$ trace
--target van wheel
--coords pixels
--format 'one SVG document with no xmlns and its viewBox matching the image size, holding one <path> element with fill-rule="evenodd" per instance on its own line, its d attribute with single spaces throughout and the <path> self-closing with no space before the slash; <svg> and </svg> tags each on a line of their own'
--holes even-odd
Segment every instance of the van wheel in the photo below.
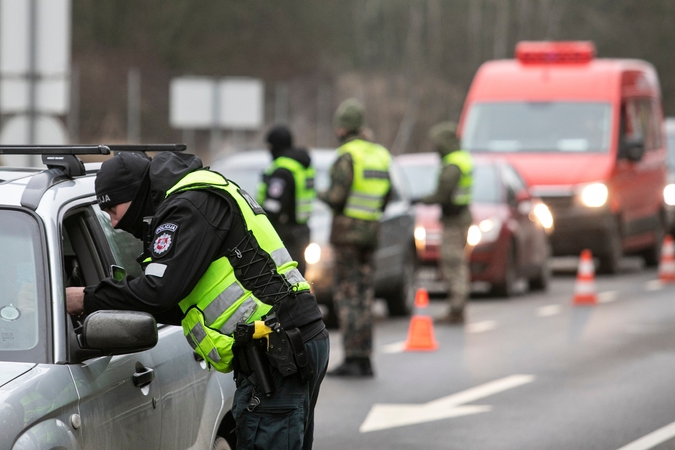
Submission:
<svg viewBox="0 0 675 450">
<path fill-rule="evenodd" d="M 225 438 L 218 436 L 214 442 L 212 449 L 213 450 L 232 450 L 231 446 L 230 446 Z"/>
<path fill-rule="evenodd" d="M 660 261 L 662 246 L 665 235 L 664 226 L 663 228 L 662 220 L 658 218 L 657 226 L 655 230 L 655 241 L 653 246 L 646 250 L 642 254 L 643 258 L 647 267 L 657 267 Z"/>
<path fill-rule="evenodd" d="M 542 263 L 540 273 L 536 277 L 532 278 L 529 282 L 529 286 L 531 290 L 538 290 L 543 291 L 547 290 L 550 282 L 551 274 L 551 268 L 549 263 L 548 258 Z"/>
<path fill-rule="evenodd" d="M 598 273 L 609 274 L 616 274 L 619 270 L 620 261 L 623 255 L 621 240 L 618 230 L 614 229 L 607 234 L 607 248 L 605 249 L 605 253 L 599 255 L 599 262 Z"/>
</svg>

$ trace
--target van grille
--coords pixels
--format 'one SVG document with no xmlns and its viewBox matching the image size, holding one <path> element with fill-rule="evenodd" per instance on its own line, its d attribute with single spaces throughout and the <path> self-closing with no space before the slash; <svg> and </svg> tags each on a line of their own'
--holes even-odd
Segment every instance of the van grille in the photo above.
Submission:
<svg viewBox="0 0 675 450">
<path fill-rule="evenodd" d="M 542 201 L 548 206 L 551 211 L 561 210 L 565 209 L 569 209 L 573 204 L 571 196 L 552 196 L 550 197 L 542 197 Z"/>
</svg>

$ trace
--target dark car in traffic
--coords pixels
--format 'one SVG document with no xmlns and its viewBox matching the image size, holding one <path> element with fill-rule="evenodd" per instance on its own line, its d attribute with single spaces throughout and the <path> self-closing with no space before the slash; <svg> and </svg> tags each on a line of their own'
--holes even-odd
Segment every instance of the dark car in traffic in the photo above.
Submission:
<svg viewBox="0 0 675 450">
<path fill-rule="evenodd" d="M 471 282 L 488 282 L 494 295 L 507 297 L 514 294 L 517 281 L 522 278 L 529 280 L 529 287 L 533 289 L 546 289 L 550 278 L 548 233 L 552 230 L 553 220 L 550 212 L 543 202 L 530 194 L 527 185 L 511 165 L 502 160 L 474 157 L 474 163 L 471 211 L 473 218 L 467 240 L 471 250 L 470 261 Z M 434 291 L 445 291 L 439 266 L 442 226 L 440 222 L 441 211 L 438 205 L 416 204 L 417 220 L 415 230 L 415 240 L 420 268 L 419 272 L 420 282 Z M 441 160 L 436 152 L 399 155 L 395 160 L 409 183 L 412 198 L 419 198 L 435 191 Z"/>
<path fill-rule="evenodd" d="M 391 199 L 385 210 L 382 218 L 379 245 L 375 255 L 375 297 L 385 298 L 390 316 L 402 316 L 410 313 L 414 300 L 416 260 L 413 233 L 415 218 L 415 213 L 395 165 L 391 170 L 392 188 Z M 307 265 L 305 276 L 321 305 L 325 306 L 325 318 L 334 325 L 334 316 L 332 306 L 332 276 L 333 264 L 332 249 L 329 243 L 332 217 L 332 212 L 326 204 L 319 200 L 314 200 L 313 211 L 309 221 L 311 240 L 304 254 Z M 262 174 L 271 161 L 270 151 L 265 150 L 250 150 L 235 153 L 214 162 L 211 167 L 236 183 L 247 192 L 255 193 Z M 329 171 L 336 157 L 336 151 L 331 149 L 312 149 L 310 153 L 316 173 L 315 184 L 317 191 L 327 190 L 330 180 Z"/>
</svg>

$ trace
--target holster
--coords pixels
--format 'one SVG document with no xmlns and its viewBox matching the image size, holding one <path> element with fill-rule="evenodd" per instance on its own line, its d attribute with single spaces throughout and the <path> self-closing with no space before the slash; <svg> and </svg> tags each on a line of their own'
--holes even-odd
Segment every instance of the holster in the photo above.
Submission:
<svg viewBox="0 0 675 450">
<path fill-rule="evenodd" d="M 276 318 L 266 320 L 266 324 L 273 330 L 268 336 L 269 342 L 268 351 L 268 355 L 271 365 L 284 377 L 290 376 L 297 373 L 303 382 L 309 380 L 313 374 L 301 333 L 298 328 L 293 328 L 285 331 L 277 321 L 276 323 Z"/>
</svg>

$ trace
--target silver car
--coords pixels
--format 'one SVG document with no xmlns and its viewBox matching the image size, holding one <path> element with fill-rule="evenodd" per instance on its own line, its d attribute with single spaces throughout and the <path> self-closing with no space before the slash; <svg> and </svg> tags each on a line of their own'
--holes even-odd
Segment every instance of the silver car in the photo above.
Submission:
<svg viewBox="0 0 675 450">
<path fill-rule="evenodd" d="M 73 154 L 56 157 L 66 161 L 47 162 L 49 170 L 22 170 L 0 169 L 0 450 L 47 449 L 189 449 L 234 448 L 233 433 L 234 422 L 230 411 L 235 387 L 232 376 L 210 370 L 186 342 L 181 327 L 157 325 L 152 317 L 143 313 L 119 311 L 103 311 L 92 314 L 81 322 L 67 316 L 65 304 L 65 287 L 93 285 L 122 265 L 128 275 L 139 275 L 141 270 L 135 259 L 141 253 L 141 243 L 129 234 L 112 229 L 108 217 L 97 207 L 94 192 L 94 178 L 99 164 L 82 166 Z"/>
<path fill-rule="evenodd" d="M 414 302 L 416 262 L 414 236 L 415 213 L 409 199 L 407 186 L 395 165 L 391 168 L 392 186 L 392 195 L 381 220 L 380 240 L 375 256 L 375 295 L 386 300 L 389 316 L 404 316 L 410 313 Z M 332 213 L 325 203 L 315 200 L 309 224 L 311 235 L 311 242 L 304 254 L 307 264 L 305 277 L 311 284 L 313 292 L 324 309 L 324 320 L 330 328 L 337 325 L 332 303 L 332 278 L 333 264 L 332 251 L 329 241 Z M 271 162 L 270 152 L 266 150 L 249 150 L 230 155 L 213 163 L 212 168 L 238 184 L 245 190 L 256 195 L 258 184 L 265 169 Z M 318 191 L 326 190 L 330 185 L 329 171 L 336 158 L 336 151 L 332 149 L 314 149 L 309 152 L 316 172 L 315 185 Z"/>
</svg>

